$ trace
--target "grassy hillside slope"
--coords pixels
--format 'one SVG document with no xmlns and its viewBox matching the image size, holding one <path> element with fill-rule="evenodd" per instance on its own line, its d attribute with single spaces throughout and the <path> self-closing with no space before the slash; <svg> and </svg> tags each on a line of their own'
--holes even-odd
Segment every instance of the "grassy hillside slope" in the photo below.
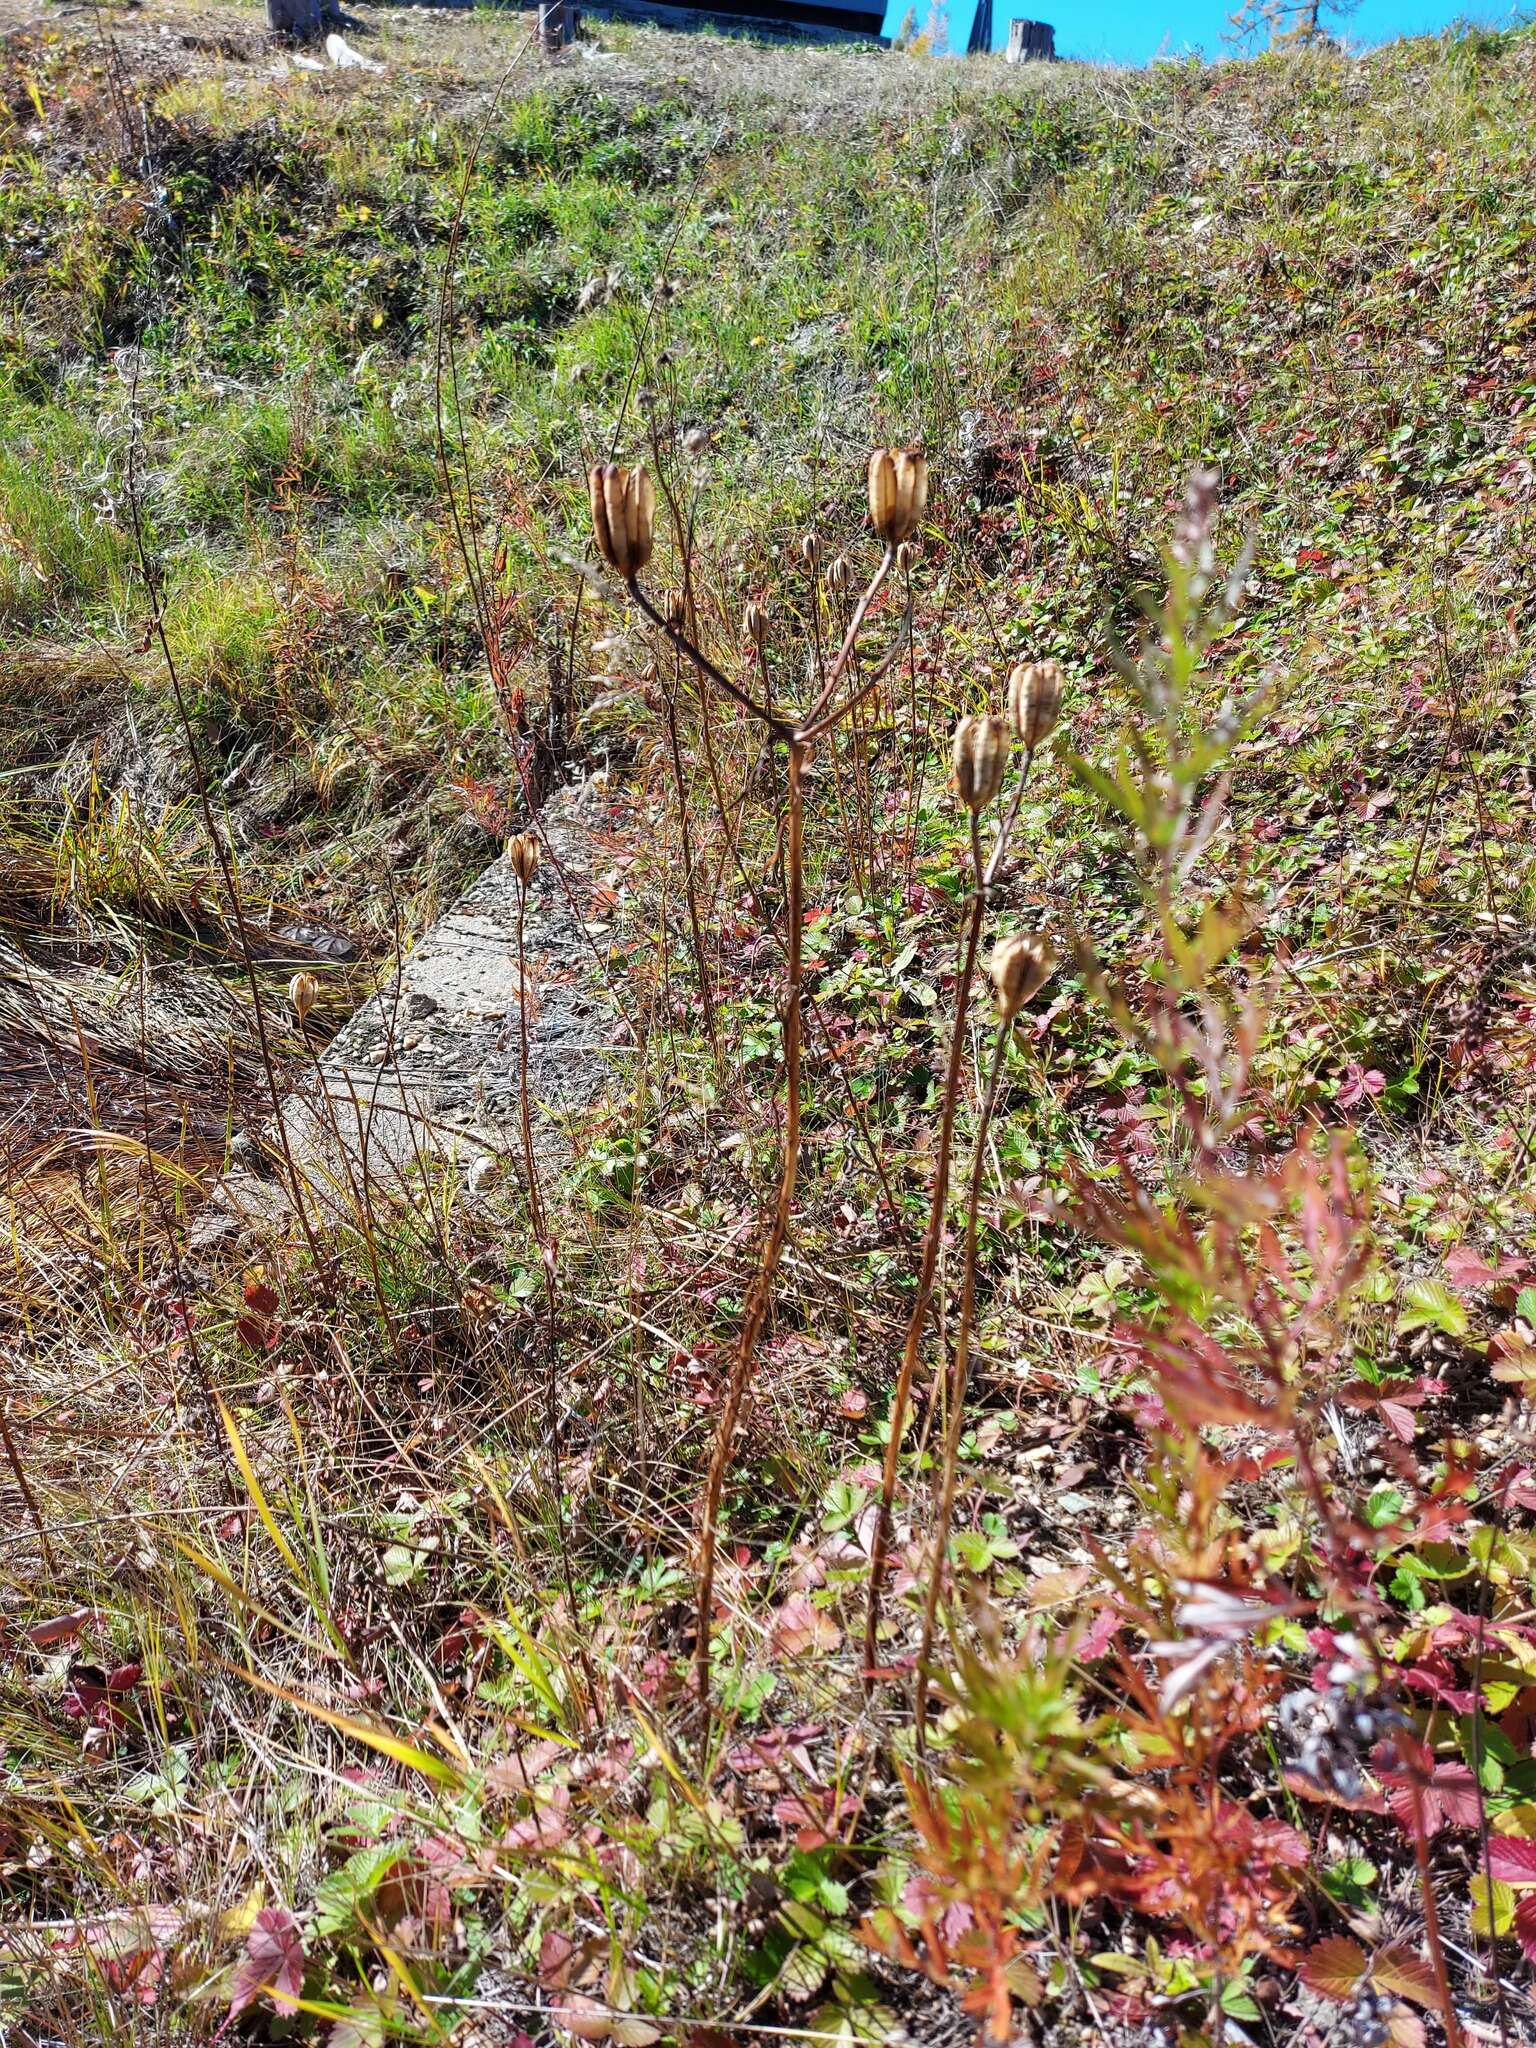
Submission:
<svg viewBox="0 0 1536 2048">
<path fill-rule="evenodd" d="M 0 2009 L 36 2039 L 621 2040 L 1358 2041 L 1536 2038 L 1536 1544 L 1528 1394 L 1535 1383 L 1536 41 L 1529 32 L 1130 74 L 748 46 L 614 30 L 541 68 L 515 15 L 372 9 L 348 35 L 382 72 L 296 69 L 240 7 L 151 5 L 11 21 L 0 60 L 0 1144 L 8 1169 L 0 1540 Z M 588 924 L 635 1040 L 568 1173 L 531 1208 L 514 1169 L 471 1202 L 450 1177 L 233 1247 L 196 1228 L 213 1174 L 308 1057 L 282 991 L 296 965 L 322 983 L 311 1029 L 333 1027 L 558 779 L 593 773 L 612 858 Z M 919 552 L 876 596 L 857 661 L 895 660 L 807 770 L 805 1139 L 766 1330 L 741 1352 L 783 1159 L 789 870 L 783 758 L 588 565 L 587 465 L 644 460 L 665 488 L 651 593 L 688 581 L 687 631 L 747 690 L 804 703 L 879 559 L 862 506 L 865 456 L 879 444 L 926 448 L 934 480 Z M 898 1416 L 893 1554 L 872 1664 L 863 1649 L 880 1486 L 933 1188 L 975 865 L 948 764 L 955 719 L 998 708 L 1013 663 L 1052 657 L 1068 679 L 1061 725 L 1031 769 L 983 934 L 1048 933 L 1057 965 L 1010 1039 L 979 991 L 962 1034 L 953 1176 L 909 1411 Z M 752 1368 L 724 1485 L 708 1712 L 695 1689 L 701 1499 L 738 1359 Z"/>
</svg>

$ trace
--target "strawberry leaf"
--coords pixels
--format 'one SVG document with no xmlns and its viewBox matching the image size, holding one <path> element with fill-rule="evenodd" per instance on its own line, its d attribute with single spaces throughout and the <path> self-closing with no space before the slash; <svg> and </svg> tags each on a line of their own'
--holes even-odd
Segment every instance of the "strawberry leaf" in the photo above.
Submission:
<svg viewBox="0 0 1536 2048">
<path fill-rule="evenodd" d="M 1303 1958 L 1298 1973 L 1302 1981 L 1313 1991 L 1341 2003 L 1349 2002 L 1366 1972 L 1367 1958 L 1359 1945 L 1344 1936 L 1327 1937 L 1315 1945 Z"/>
</svg>

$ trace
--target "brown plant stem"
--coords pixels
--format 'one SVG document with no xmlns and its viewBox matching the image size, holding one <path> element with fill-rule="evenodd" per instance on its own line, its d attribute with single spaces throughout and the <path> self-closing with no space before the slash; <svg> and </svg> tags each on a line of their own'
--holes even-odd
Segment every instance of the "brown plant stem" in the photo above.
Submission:
<svg viewBox="0 0 1536 2048">
<path fill-rule="evenodd" d="M 919 1754 L 924 1753 L 929 1668 L 948 1543 L 953 1516 L 975 1302 L 979 1205 L 989 1129 L 995 1108 L 1014 1022 L 1010 1017 L 1000 1022 L 974 1142 L 967 1202 L 961 1305 L 950 1377 L 941 1487 L 935 1521 L 932 1564 L 926 1591 L 922 1636 L 918 1655 L 914 1709 L 916 1742 Z"/>
<path fill-rule="evenodd" d="M 1434 1896 L 1420 1767 L 1415 1759 L 1410 1759 L 1409 1778 L 1413 1812 L 1413 1836 L 1415 1857 L 1422 1898 L 1428 1959 L 1436 1984 L 1448 2048 L 1464 2048 L 1464 2036 L 1456 2014 L 1440 1933 L 1437 1903 Z"/>
<path fill-rule="evenodd" d="M 715 1006 L 713 978 L 709 971 L 698 904 L 688 788 L 683 764 L 678 727 L 676 695 L 677 676 L 671 687 L 662 689 L 682 843 L 685 897 L 706 1026 L 718 1074 L 723 1075 L 724 1064 Z"/>
<path fill-rule="evenodd" d="M 788 892 L 788 950 L 784 1005 L 786 1104 L 780 1185 L 773 1219 L 750 1290 L 709 1465 L 702 1518 L 695 1656 L 697 1690 L 707 1725 L 710 1687 L 710 1640 L 720 1504 L 758 1340 L 767 1317 L 788 1230 L 798 1170 L 801 1103 L 803 862 L 803 781 L 809 751 L 797 737 L 789 746 L 787 844 Z"/>
<path fill-rule="evenodd" d="M 864 1640 L 864 1683 L 867 1694 L 873 1691 L 883 1578 L 892 1538 L 892 1514 L 901 1441 L 921 1346 L 922 1334 L 933 1292 L 949 1190 L 955 1121 L 964 1053 L 964 1035 L 989 891 L 999 870 L 1033 765 L 1034 751 L 1027 751 L 1017 786 L 984 868 L 982 863 L 979 820 L 972 814 L 970 837 L 975 882 L 957 986 L 954 1026 L 947 1066 L 929 1214 L 922 1247 L 917 1290 L 907 1328 L 902 1361 L 892 1401 L 876 1523 L 873 1536 Z"/>
<path fill-rule="evenodd" d="M 976 876 L 963 944 L 928 1220 L 923 1239 L 917 1289 L 907 1327 L 902 1361 L 892 1401 L 876 1524 L 873 1536 L 864 1641 L 864 1682 L 867 1694 L 873 1690 L 880 1613 L 881 1583 L 892 1537 L 891 1521 L 901 1440 L 934 1284 L 948 1198 L 956 1114 L 964 1056 L 965 1030 L 987 902 L 981 885 L 978 826 L 973 815 L 971 833 Z"/>
<path fill-rule="evenodd" d="M 563 1480 L 559 1442 L 558 1365 L 558 1309 L 554 1273 L 554 1246 L 546 1241 L 546 1222 L 533 1139 L 530 1096 L 525 924 L 528 886 L 519 876 L 516 933 L 518 978 L 519 1068 L 519 1106 L 530 1219 L 533 1228 L 547 1315 L 546 1358 L 546 1413 L 556 1538 L 573 1632 L 578 1629 L 578 1605 L 563 1515 Z M 586 1685 L 588 1706 L 595 1703 L 597 1691 L 595 1675 L 578 1634 L 576 1643 Z"/>
</svg>

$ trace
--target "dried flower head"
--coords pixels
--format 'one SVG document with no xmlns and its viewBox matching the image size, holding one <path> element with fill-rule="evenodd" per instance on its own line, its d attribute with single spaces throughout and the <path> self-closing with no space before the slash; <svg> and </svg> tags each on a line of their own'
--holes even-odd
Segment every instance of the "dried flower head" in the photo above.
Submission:
<svg viewBox="0 0 1536 2048">
<path fill-rule="evenodd" d="M 743 618 L 743 634 L 760 648 L 765 644 L 768 634 L 768 615 L 764 606 L 756 601 L 751 601 L 746 606 Z"/>
<path fill-rule="evenodd" d="M 529 888 L 536 874 L 539 862 L 539 848 L 536 836 L 526 832 L 515 835 L 507 841 L 505 857 L 521 889 L 525 891 Z"/>
<path fill-rule="evenodd" d="M 997 1005 L 1003 1022 L 1011 1022 L 1048 979 L 1054 967 L 1054 951 L 1043 933 L 999 939 L 993 949 L 988 970 L 993 984 Z"/>
<path fill-rule="evenodd" d="M 926 457 L 916 451 L 880 449 L 871 454 L 868 467 L 868 500 L 871 522 L 878 537 L 892 548 L 911 537 L 921 523 L 927 500 L 928 470 Z"/>
<path fill-rule="evenodd" d="M 837 595 L 845 594 L 850 587 L 852 578 L 851 564 L 845 555 L 839 554 L 828 566 L 825 579 L 829 591 Z"/>
<path fill-rule="evenodd" d="M 302 1028 L 318 996 L 319 984 L 314 974 L 307 971 L 300 971 L 293 976 L 288 985 L 288 997 Z"/>
<path fill-rule="evenodd" d="M 1057 722 L 1064 685 L 1064 677 L 1059 663 L 1052 658 L 1043 661 L 1018 664 L 1010 673 L 1007 693 L 1008 713 L 1013 732 L 1031 753 L 1049 736 Z"/>
<path fill-rule="evenodd" d="M 595 465 L 589 473 L 589 498 L 595 537 L 600 556 L 620 575 L 630 580 L 646 567 L 654 547 L 654 487 L 643 466 Z"/>
<path fill-rule="evenodd" d="M 822 554 L 821 542 L 814 532 L 805 534 L 800 544 L 801 559 L 808 571 L 814 571 L 819 565 Z"/>
<path fill-rule="evenodd" d="M 962 803 L 973 813 L 981 811 L 994 799 L 1000 789 L 1006 768 L 1010 742 L 1007 726 L 1000 716 L 980 715 L 962 718 L 955 729 L 952 758 L 955 784 Z"/>
</svg>

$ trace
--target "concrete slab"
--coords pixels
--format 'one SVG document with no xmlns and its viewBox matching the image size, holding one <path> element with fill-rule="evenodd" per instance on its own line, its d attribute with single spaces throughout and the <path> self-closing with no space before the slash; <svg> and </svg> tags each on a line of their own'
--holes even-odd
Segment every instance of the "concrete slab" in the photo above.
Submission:
<svg viewBox="0 0 1536 2048">
<path fill-rule="evenodd" d="M 322 1202 L 355 1205 L 360 1190 L 398 1188 L 447 1159 L 464 1166 L 472 1191 L 500 1169 L 522 1172 L 517 883 L 505 860 L 498 860 L 419 941 L 395 978 L 342 1028 L 283 1108 L 283 1121 L 294 1162 Z M 524 918 L 529 1086 L 537 1155 L 552 1159 L 567 1153 L 569 1119 L 607 1093 L 632 1040 L 606 971 L 608 946 L 602 875 L 628 856 L 623 810 L 596 780 L 552 797 L 538 822 L 541 856 Z M 281 1150 L 270 1137 L 261 1142 L 261 1171 L 240 1167 L 222 1185 L 220 1206 L 237 1220 L 269 1220 L 286 1202 Z"/>
</svg>

